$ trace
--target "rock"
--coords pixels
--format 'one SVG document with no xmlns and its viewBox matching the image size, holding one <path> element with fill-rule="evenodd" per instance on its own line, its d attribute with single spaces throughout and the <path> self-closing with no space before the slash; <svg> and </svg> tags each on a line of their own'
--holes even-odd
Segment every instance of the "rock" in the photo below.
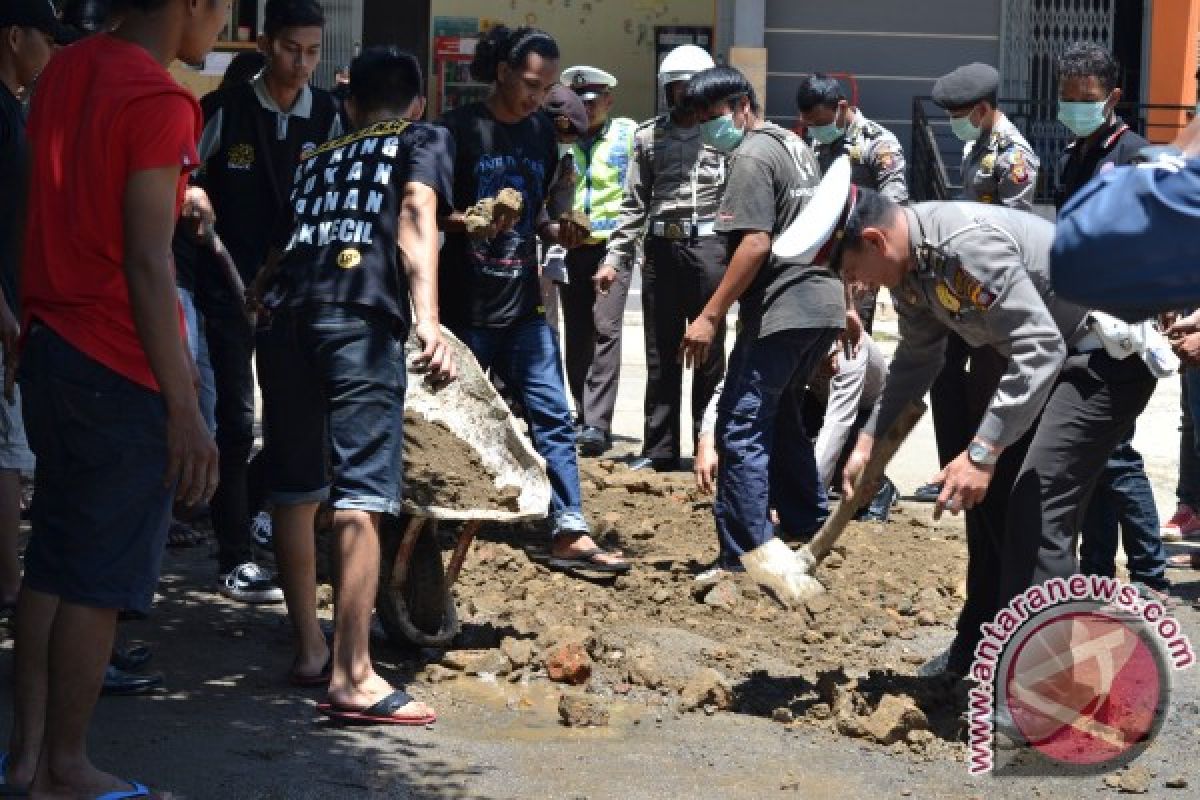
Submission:
<svg viewBox="0 0 1200 800">
<path fill-rule="evenodd" d="M 809 629 L 805 631 L 802 638 L 805 644 L 812 645 L 822 644 L 825 640 L 824 635 L 817 631 Z"/>
<path fill-rule="evenodd" d="M 526 639 L 519 639 L 512 637 L 506 637 L 501 643 L 501 650 L 515 668 L 525 667 L 532 662 L 534 654 L 534 647 L 532 642 Z"/>
<path fill-rule="evenodd" d="M 1138 794 L 1144 794 L 1148 792 L 1151 781 L 1150 771 L 1146 767 L 1139 765 L 1133 765 L 1120 774 L 1117 788 L 1121 793 Z"/>
<path fill-rule="evenodd" d="M 657 605 L 661 605 L 666 603 L 671 599 L 672 594 L 668 589 L 660 588 L 655 591 L 650 599 Z"/>
<path fill-rule="evenodd" d="M 569 727 L 603 727 L 609 725 L 610 715 L 608 708 L 599 698 L 584 695 L 564 694 L 560 698 L 558 705 L 558 713 L 563 724 Z"/>
<path fill-rule="evenodd" d="M 789 724 L 795 721 L 795 714 L 787 707 L 778 707 L 772 713 L 772 719 L 778 723 Z"/>
<path fill-rule="evenodd" d="M 477 659 L 485 655 L 488 651 L 475 649 L 477 650 L 457 650 L 447 651 L 443 656 L 440 662 L 442 666 L 446 667 L 453 670 L 464 671 Z"/>
<path fill-rule="evenodd" d="M 828 703 L 818 702 L 810 707 L 808 715 L 817 720 L 827 720 L 832 717 L 832 709 Z"/>
<path fill-rule="evenodd" d="M 1164 784 L 1165 788 L 1174 789 L 1184 789 L 1188 788 L 1188 781 L 1182 775 L 1168 780 Z"/>
<path fill-rule="evenodd" d="M 629 683 L 642 686 L 649 689 L 657 689 L 666 683 L 665 673 L 661 665 L 653 654 L 640 650 L 629 653 L 628 660 L 627 678 Z"/>
<path fill-rule="evenodd" d="M 504 675 L 510 671 L 511 665 L 507 656 L 498 649 L 484 651 L 474 658 L 467 662 L 464 671 L 467 675 Z"/>
<path fill-rule="evenodd" d="M 905 737 L 905 741 L 910 745 L 917 747 L 923 747 L 935 738 L 934 734 L 930 731 L 926 729 L 913 729 L 908 731 Z"/>
<path fill-rule="evenodd" d="M 932 626 L 937 624 L 937 617 L 933 612 L 926 610 L 921 610 L 917 616 L 917 623 L 923 626 Z"/>
<path fill-rule="evenodd" d="M 730 686 L 722 674 L 711 668 L 705 668 L 700 670 L 687 681 L 681 693 L 681 709 L 686 711 L 700 708 L 706 705 L 711 705 L 720 710 L 727 710 L 733 707 L 733 694 Z"/>
<path fill-rule="evenodd" d="M 808 611 L 814 618 L 822 615 L 829 611 L 832 602 L 827 593 L 822 593 L 806 600 L 805 605 Z"/>
<path fill-rule="evenodd" d="M 704 597 L 704 603 L 709 607 L 727 610 L 732 609 L 741 600 L 741 594 L 735 582 L 731 580 L 722 580 L 713 586 Z"/>
<path fill-rule="evenodd" d="M 827 569 L 839 569 L 845 562 L 845 558 L 841 553 L 835 552 L 831 552 L 822 563 Z"/>
<path fill-rule="evenodd" d="M 879 647 L 886 643 L 886 638 L 881 632 L 872 630 L 867 630 L 857 637 L 858 644 L 868 647 Z"/>
<path fill-rule="evenodd" d="M 592 660 L 582 645 L 578 643 L 569 643 L 556 646 L 548 650 L 544 660 L 549 678 L 553 681 L 575 685 L 582 685 L 590 678 L 592 670 Z"/>
<path fill-rule="evenodd" d="M 440 683 L 457 678 L 459 674 L 457 671 L 448 668 L 439 664 L 431 664 L 425 668 L 425 678 L 431 683 Z"/>
<path fill-rule="evenodd" d="M 905 696 L 885 694 L 877 706 L 861 723 L 867 736 L 878 743 L 888 745 L 905 738 L 911 730 L 928 729 L 928 721 L 925 715 L 916 705 L 912 698 Z"/>
<path fill-rule="evenodd" d="M 594 640 L 594 636 L 591 630 L 580 626 L 556 624 L 549 624 L 538 634 L 538 643 L 548 648 L 569 644 L 578 644 L 585 649 L 589 649 Z"/>
</svg>

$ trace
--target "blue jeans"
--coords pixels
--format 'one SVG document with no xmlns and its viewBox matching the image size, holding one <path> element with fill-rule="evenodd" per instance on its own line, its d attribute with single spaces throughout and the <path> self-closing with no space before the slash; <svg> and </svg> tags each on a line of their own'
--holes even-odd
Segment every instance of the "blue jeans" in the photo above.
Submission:
<svg viewBox="0 0 1200 800">
<path fill-rule="evenodd" d="M 583 519 L 575 434 L 564 385 L 557 339 L 544 318 L 536 315 L 503 328 L 466 327 L 453 331 L 470 349 L 484 371 L 492 370 L 519 399 L 527 415 L 533 446 L 546 462 L 552 493 L 550 510 L 556 531 L 572 531 L 587 530 Z"/>
<path fill-rule="evenodd" d="M 397 514 L 401 509 L 404 395 L 405 391 L 404 334 L 391 316 L 363 307 L 327 304 L 305 309 L 279 309 L 257 331 L 257 365 L 263 396 L 264 447 L 272 501 L 279 505 L 295 505 L 329 500 L 334 508 Z"/>
<path fill-rule="evenodd" d="M 179 287 L 177 291 L 184 314 L 190 352 L 199 374 L 200 382 L 198 393 L 199 409 L 210 433 L 215 433 L 216 428 L 215 415 L 216 396 L 214 375 L 208 349 L 207 338 L 203 327 L 204 321 L 195 306 L 193 293 L 189 290 Z"/>
<path fill-rule="evenodd" d="M 1127 557 L 1130 578 L 1156 589 L 1166 589 L 1170 584 L 1165 575 L 1165 549 L 1161 540 L 1159 522 L 1152 489 L 1145 471 L 1143 459 L 1132 446 L 1133 432 L 1119 444 L 1110 457 L 1091 497 L 1083 523 L 1080 556 L 1081 573 L 1111 576 L 1115 574 L 1118 526 Z"/>
<path fill-rule="evenodd" d="M 809 377 L 828 352 L 838 330 L 822 328 L 784 331 L 761 339 L 739 335 L 731 354 L 724 389 L 719 402 L 716 441 L 719 458 L 718 481 L 714 512 L 720 544 L 719 565 L 729 567 L 737 564 L 741 555 L 757 548 L 775 536 L 769 513 L 772 506 L 778 511 L 781 529 L 797 535 L 814 531 L 827 513 L 827 499 L 818 479 L 812 443 L 803 427 L 801 398 Z"/>
</svg>

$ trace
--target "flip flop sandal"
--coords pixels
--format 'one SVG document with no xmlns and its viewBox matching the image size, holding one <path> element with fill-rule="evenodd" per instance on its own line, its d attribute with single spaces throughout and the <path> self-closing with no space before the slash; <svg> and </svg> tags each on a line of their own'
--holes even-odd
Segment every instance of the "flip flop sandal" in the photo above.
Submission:
<svg viewBox="0 0 1200 800">
<path fill-rule="evenodd" d="M 99 796 L 94 800 L 127 800 L 133 798 L 150 797 L 151 795 L 149 790 L 145 785 L 130 781 L 130 789 L 111 792 Z"/>
<path fill-rule="evenodd" d="M 291 686 L 299 688 L 313 688 L 327 686 L 331 681 L 333 669 L 333 659 L 331 653 L 319 674 L 313 675 L 304 675 L 293 670 L 289 673 L 288 681 Z"/>
<path fill-rule="evenodd" d="M 598 561 L 597 556 L 610 555 L 608 551 L 598 548 L 565 557 L 556 557 L 552 556 L 546 561 L 547 566 L 564 571 L 570 571 L 574 570 L 610 574 L 623 574 L 629 572 L 632 568 L 632 564 L 626 561 L 618 563 Z"/>
<path fill-rule="evenodd" d="M 317 710 L 337 721 L 350 724 L 374 724 L 412 726 L 424 726 L 435 722 L 437 718 L 435 714 L 419 716 L 396 716 L 395 712 L 412 702 L 415 699 L 404 690 L 396 690 L 368 708 L 358 710 L 342 708 L 329 703 L 318 704 Z"/>
</svg>

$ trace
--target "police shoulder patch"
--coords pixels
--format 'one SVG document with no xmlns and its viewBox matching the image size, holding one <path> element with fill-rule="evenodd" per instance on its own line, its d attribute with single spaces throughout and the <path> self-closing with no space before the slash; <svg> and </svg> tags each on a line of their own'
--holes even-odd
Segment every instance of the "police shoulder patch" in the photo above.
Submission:
<svg viewBox="0 0 1200 800">
<path fill-rule="evenodd" d="M 1019 149 L 1013 153 L 1008 172 L 1008 177 L 1011 183 L 1019 185 L 1029 182 L 1030 176 L 1025 157 Z"/>
<path fill-rule="evenodd" d="M 945 277 L 946 282 L 956 296 L 981 311 L 986 311 L 993 305 L 996 299 L 996 294 L 985 287 L 978 279 L 973 276 L 959 263 L 955 263 L 950 274 Z"/>
</svg>

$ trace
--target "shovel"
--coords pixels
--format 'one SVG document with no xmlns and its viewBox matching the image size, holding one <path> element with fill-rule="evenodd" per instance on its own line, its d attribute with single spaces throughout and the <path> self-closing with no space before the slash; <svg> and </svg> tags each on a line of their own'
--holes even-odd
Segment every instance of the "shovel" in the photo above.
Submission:
<svg viewBox="0 0 1200 800">
<path fill-rule="evenodd" d="M 841 536 L 848 524 L 862 507 L 868 504 L 890 461 L 926 411 L 926 405 L 919 400 L 907 405 L 883 436 L 877 439 L 871 454 L 850 495 L 843 498 L 811 541 L 796 553 L 804 572 L 810 576 L 824 559 Z M 815 579 L 804 582 L 804 592 L 810 596 L 821 593 L 825 588 Z"/>
</svg>

